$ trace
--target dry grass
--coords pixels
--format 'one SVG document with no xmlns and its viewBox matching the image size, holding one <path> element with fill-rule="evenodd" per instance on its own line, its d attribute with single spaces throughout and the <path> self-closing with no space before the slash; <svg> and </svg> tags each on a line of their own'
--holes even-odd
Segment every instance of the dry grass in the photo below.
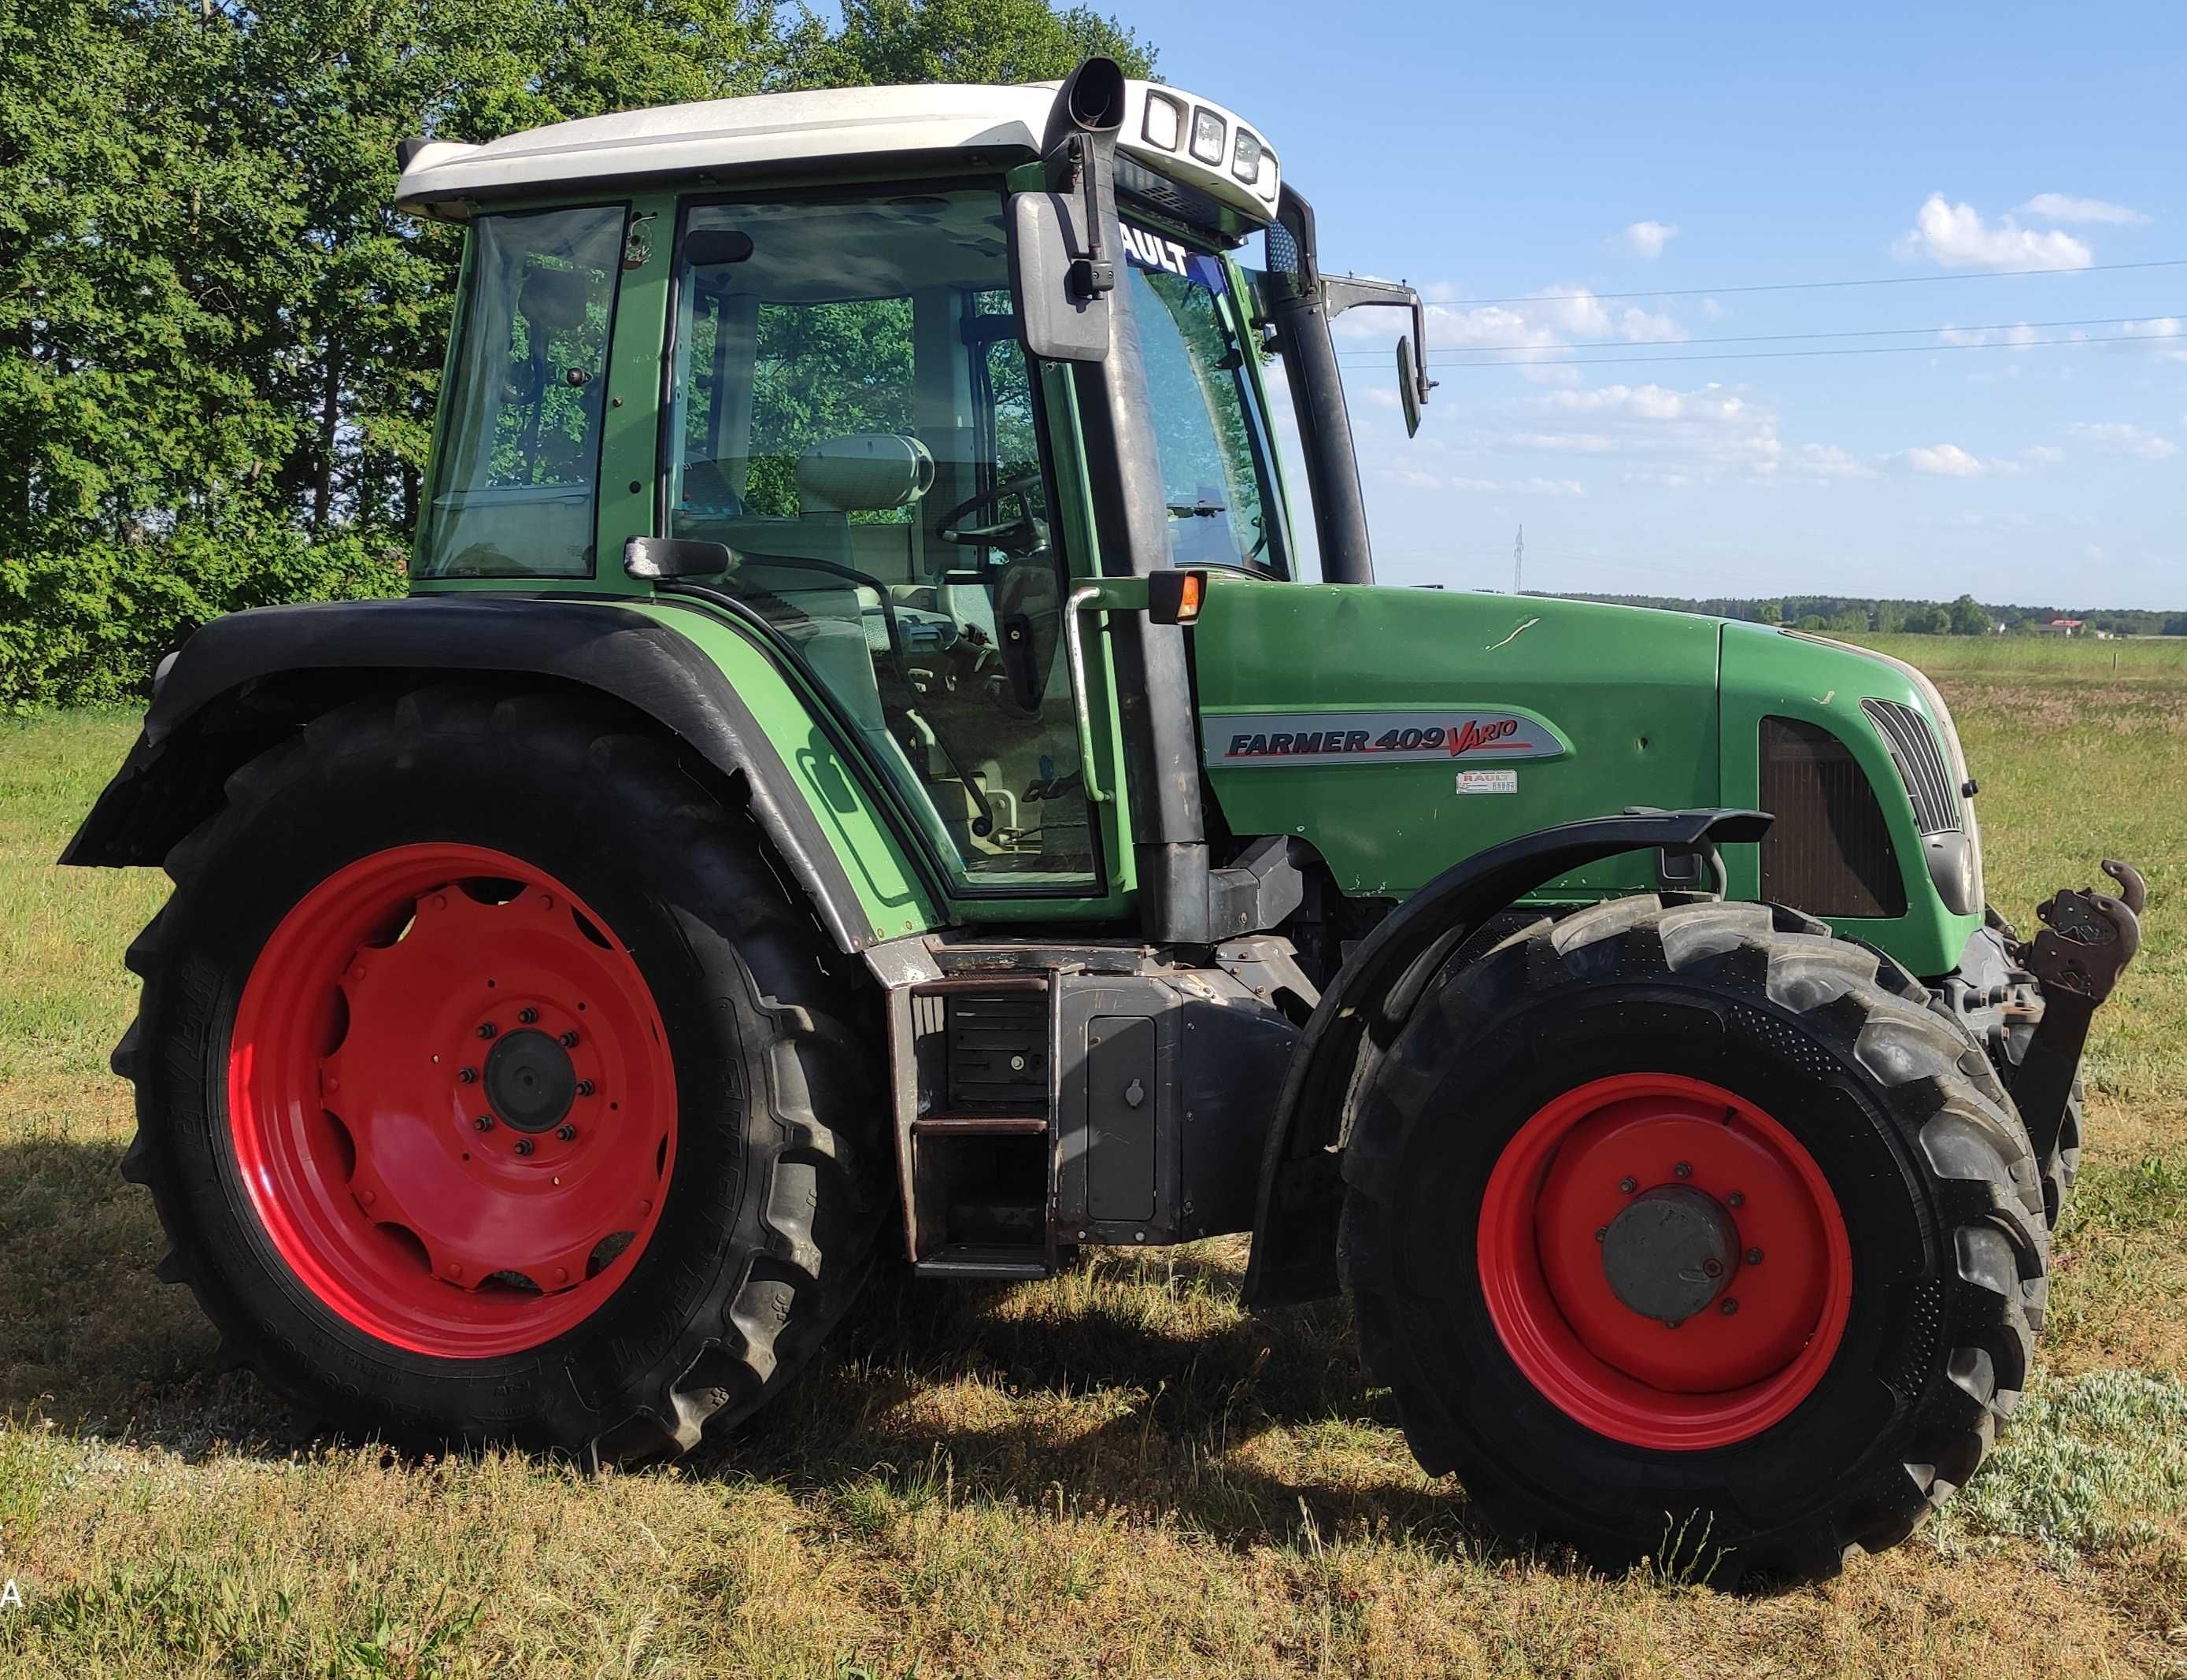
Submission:
<svg viewBox="0 0 2187 1680">
<path fill-rule="evenodd" d="M 114 1172 L 132 1121 L 104 1059 L 132 1003 L 119 952 L 160 896 L 158 877 L 58 872 L 48 862 L 127 741 L 129 719 L 59 716 L 0 730 L 0 1576 L 17 1579 L 25 1605 L 0 1611 L 0 1672 L 141 1675 L 1402 1675 L 2187 1674 L 2187 1065 L 2174 1048 L 2187 1025 L 2187 890 L 2177 789 L 2187 783 L 2187 665 L 2111 672 L 2108 645 L 1957 670 L 1953 644 L 1926 643 L 1982 774 L 1993 891 L 2016 917 L 2111 850 L 2148 865 L 2154 902 L 2147 952 L 2093 1048 L 2094 1147 L 2059 1260 L 2046 1376 L 1989 1469 L 1929 1535 L 1823 1587 L 1750 1601 L 1647 1573 L 1617 1581 L 1490 1541 L 1470 1524 L 1461 1489 L 1424 1479 L 1360 1373 L 1341 1309 L 1248 1316 L 1236 1304 L 1239 1245 L 1100 1259 L 1050 1283 L 979 1292 L 897 1284 L 879 1289 L 793 1400 L 688 1469 L 588 1481 L 514 1456 L 419 1464 L 302 1440 L 249 1377 L 211 1373 L 211 1338 L 187 1297 L 152 1280 L 161 1245 L 146 1199 Z"/>
</svg>

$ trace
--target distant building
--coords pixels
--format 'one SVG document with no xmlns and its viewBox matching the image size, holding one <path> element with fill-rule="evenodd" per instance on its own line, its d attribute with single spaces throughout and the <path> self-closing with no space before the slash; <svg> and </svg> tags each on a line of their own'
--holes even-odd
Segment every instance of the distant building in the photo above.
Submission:
<svg viewBox="0 0 2187 1680">
<path fill-rule="evenodd" d="M 2053 619 L 2038 626 L 2038 633 L 2071 637 L 2083 634 L 2085 627 L 2084 621 L 2077 618 L 2061 618 Z"/>
</svg>

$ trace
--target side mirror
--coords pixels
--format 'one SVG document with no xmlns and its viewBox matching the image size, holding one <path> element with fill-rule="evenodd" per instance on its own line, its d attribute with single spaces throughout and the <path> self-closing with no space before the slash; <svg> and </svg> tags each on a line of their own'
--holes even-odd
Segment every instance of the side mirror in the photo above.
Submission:
<svg viewBox="0 0 2187 1680">
<path fill-rule="evenodd" d="M 1402 336 L 1396 346 L 1396 353 L 1401 406 L 1408 438 L 1416 435 L 1421 421 L 1420 385 L 1412 340 L 1409 336 Z"/>
<path fill-rule="evenodd" d="M 1095 55 L 1082 61 L 1061 86 L 1052 105 L 1043 140 L 1046 190 L 1013 194 L 1008 229 L 1013 297 L 1020 339 L 1032 355 L 1062 360 L 1099 361 L 1108 353 L 1110 295 L 1116 285 L 1116 264 L 1108 231 L 1116 223 L 1113 156 L 1127 99 L 1124 74 L 1113 60 Z"/>
<path fill-rule="evenodd" d="M 687 538 L 633 536 L 627 540 L 623 552 L 623 568 L 627 576 L 644 581 L 666 581 L 685 577 L 717 576 L 733 568 L 735 560 L 728 547 L 722 542 Z"/>
<path fill-rule="evenodd" d="M 1360 306 L 1408 307 L 1414 318 L 1411 338 L 1401 340 L 1397 347 L 1400 396 L 1409 436 L 1417 434 L 1421 408 L 1437 383 L 1425 376 L 1424 363 L 1425 350 L 1425 304 L 1416 291 L 1403 284 L 1347 278 L 1324 277 L 1321 285 L 1326 316 L 1332 320 L 1349 309 Z"/>
</svg>

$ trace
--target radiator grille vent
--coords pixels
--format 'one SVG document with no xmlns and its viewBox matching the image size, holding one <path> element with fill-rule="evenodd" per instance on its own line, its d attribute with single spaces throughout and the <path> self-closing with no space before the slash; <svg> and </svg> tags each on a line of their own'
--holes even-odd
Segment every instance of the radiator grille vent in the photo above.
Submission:
<svg viewBox="0 0 2187 1680">
<path fill-rule="evenodd" d="M 1761 722 L 1761 804 L 1776 818 L 1760 847 L 1763 896 L 1817 914 L 1864 918 L 1903 916 L 1907 907 L 1903 881 L 1882 811 L 1868 778 L 1843 743 L 1823 728 L 1796 720 L 1769 716 Z"/>
<path fill-rule="evenodd" d="M 1920 713 L 1902 704 L 1875 699 L 1863 700 L 1863 710 L 1875 724 L 1895 762 L 1914 810 L 1919 831 L 1925 835 L 1956 831 L 1962 826 L 1959 795 L 1936 735 Z"/>
</svg>

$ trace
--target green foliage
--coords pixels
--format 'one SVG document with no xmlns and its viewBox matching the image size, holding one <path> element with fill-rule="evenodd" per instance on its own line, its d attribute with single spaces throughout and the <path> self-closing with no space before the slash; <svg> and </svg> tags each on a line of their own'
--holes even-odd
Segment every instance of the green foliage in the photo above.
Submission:
<svg viewBox="0 0 2187 1680">
<path fill-rule="evenodd" d="M 158 655 L 211 615 L 270 600 L 395 591 L 418 514 L 461 239 L 456 229 L 395 214 L 396 143 L 410 134 L 471 140 L 605 111 L 824 83 L 1055 77 L 1087 50 L 1111 50 L 1143 74 L 1152 54 L 1112 20 L 1034 0 L 891 0 L 847 6 L 841 28 L 781 14 L 772 0 L 311 0 L 262 10 L 231 0 L 55 0 L 0 8 L 0 711 L 140 692 Z"/>
</svg>

